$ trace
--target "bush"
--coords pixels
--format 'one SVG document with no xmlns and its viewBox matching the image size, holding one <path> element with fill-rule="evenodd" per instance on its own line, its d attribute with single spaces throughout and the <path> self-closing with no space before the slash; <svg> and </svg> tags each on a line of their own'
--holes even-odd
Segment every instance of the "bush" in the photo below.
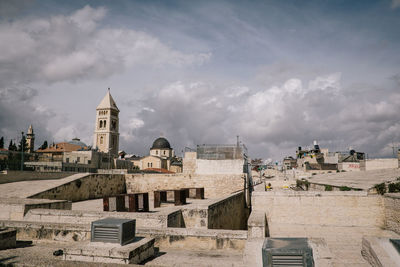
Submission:
<svg viewBox="0 0 400 267">
<path fill-rule="evenodd" d="M 307 191 L 309 188 L 310 183 L 306 180 L 296 180 L 296 186 L 300 188 L 304 189 L 303 186 L 307 187 L 306 188 Z"/>
<path fill-rule="evenodd" d="M 388 192 L 391 193 L 400 192 L 400 182 L 396 182 L 398 183 L 390 183 L 388 186 Z"/>
<path fill-rule="evenodd" d="M 342 186 L 338 189 L 340 189 L 340 191 L 351 191 L 351 188 L 346 186 Z"/>
<path fill-rule="evenodd" d="M 330 185 L 325 185 L 325 191 L 332 191 L 333 189 L 334 188 Z"/>
<path fill-rule="evenodd" d="M 377 193 L 383 195 L 385 192 L 386 194 L 386 188 L 385 183 L 379 183 L 381 184 L 377 184 L 374 186 L 377 191 Z"/>
</svg>

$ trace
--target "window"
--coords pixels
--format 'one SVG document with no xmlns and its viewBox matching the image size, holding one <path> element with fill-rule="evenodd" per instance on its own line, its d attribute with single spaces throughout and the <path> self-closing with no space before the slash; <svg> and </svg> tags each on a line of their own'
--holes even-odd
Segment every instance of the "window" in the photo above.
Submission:
<svg viewBox="0 0 400 267">
<path fill-rule="evenodd" d="M 150 167 L 152 167 L 152 163 L 150 163 Z"/>
<path fill-rule="evenodd" d="M 165 156 L 166 152 L 164 149 L 164 152 L 163 150 Z"/>
<path fill-rule="evenodd" d="M 150 163 L 148 161 L 148 167 L 150 167 Z"/>
<path fill-rule="evenodd" d="M 103 121 L 101 119 L 100 121 L 99 125 L 100 124 L 99 128 L 102 128 L 103 126 Z"/>
<path fill-rule="evenodd" d="M 158 155 L 158 150 L 156 150 L 156 155 Z"/>
<path fill-rule="evenodd" d="M 104 139 L 102 135 L 100 138 L 100 144 L 103 144 L 103 139 Z"/>
<path fill-rule="evenodd" d="M 104 120 L 104 125 L 103 125 L 105 129 L 106 127 L 106 120 Z"/>
<path fill-rule="evenodd" d="M 80 157 L 77 157 L 77 162 L 80 162 Z"/>
<path fill-rule="evenodd" d="M 66 163 L 69 163 L 69 158 L 66 158 Z"/>
<path fill-rule="evenodd" d="M 88 164 L 91 164 L 91 160 L 88 160 Z"/>
</svg>

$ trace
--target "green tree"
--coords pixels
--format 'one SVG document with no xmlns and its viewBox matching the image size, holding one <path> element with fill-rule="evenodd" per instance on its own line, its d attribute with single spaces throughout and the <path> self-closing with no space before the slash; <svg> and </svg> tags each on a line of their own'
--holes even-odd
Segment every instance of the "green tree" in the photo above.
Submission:
<svg viewBox="0 0 400 267">
<path fill-rule="evenodd" d="M 42 148 L 42 150 L 47 148 L 48 146 L 47 140 L 46 139 L 40 148 L 41 150 Z"/>
<path fill-rule="evenodd" d="M 9 145 L 8 150 L 11 151 L 17 151 L 17 147 L 16 146 L 12 141 L 11 139 Z"/>
<path fill-rule="evenodd" d="M 4 147 L 4 137 L 1 137 L 0 140 L 0 149 L 3 149 Z"/>
<path fill-rule="evenodd" d="M 22 135 L 21 141 L 20 142 L 18 146 L 18 151 L 22 151 L 22 148 L 24 152 L 28 151 L 28 146 L 27 144 L 25 135 Z"/>
</svg>

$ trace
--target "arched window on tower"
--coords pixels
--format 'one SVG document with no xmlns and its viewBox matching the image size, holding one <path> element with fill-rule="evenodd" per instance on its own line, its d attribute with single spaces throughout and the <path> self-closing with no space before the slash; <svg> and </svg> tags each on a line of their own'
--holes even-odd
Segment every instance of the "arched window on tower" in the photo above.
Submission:
<svg viewBox="0 0 400 267">
<path fill-rule="evenodd" d="M 106 120 L 104 120 L 104 128 L 106 128 Z"/>
<path fill-rule="evenodd" d="M 103 139 L 104 139 L 102 135 L 100 138 L 100 144 L 103 144 Z"/>
<path fill-rule="evenodd" d="M 103 127 L 103 123 L 101 119 L 99 125 L 99 128 L 102 128 Z"/>
</svg>

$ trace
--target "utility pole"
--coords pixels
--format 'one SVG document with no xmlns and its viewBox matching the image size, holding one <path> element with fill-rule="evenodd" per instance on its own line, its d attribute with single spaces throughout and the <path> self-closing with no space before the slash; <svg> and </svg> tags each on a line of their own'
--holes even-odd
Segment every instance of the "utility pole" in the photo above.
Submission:
<svg viewBox="0 0 400 267">
<path fill-rule="evenodd" d="M 24 132 L 21 132 L 22 137 L 21 138 L 21 171 L 23 171 L 24 161 L 24 148 L 25 144 L 23 143 L 24 141 Z"/>
</svg>

